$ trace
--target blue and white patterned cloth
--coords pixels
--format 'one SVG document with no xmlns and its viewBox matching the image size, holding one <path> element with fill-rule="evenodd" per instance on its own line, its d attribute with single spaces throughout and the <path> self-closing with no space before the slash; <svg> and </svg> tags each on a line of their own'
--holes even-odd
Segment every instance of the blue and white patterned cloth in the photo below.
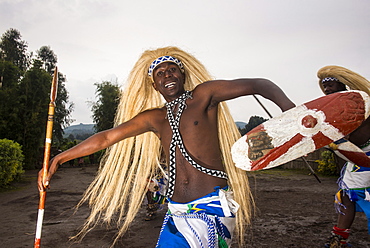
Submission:
<svg viewBox="0 0 370 248">
<path fill-rule="evenodd" d="M 188 247 L 192 248 L 205 247 L 230 247 L 232 239 L 232 234 L 235 227 L 235 214 L 239 206 L 233 199 L 232 193 L 227 187 L 223 189 L 216 187 L 214 192 L 188 203 L 179 203 L 169 200 L 169 210 L 165 217 L 158 241 L 157 247 Z"/>
<path fill-rule="evenodd" d="M 364 212 L 367 218 L 368 222 L 368 232 L 370 235 L 370 172 L 369 167 L 362 167 L 355 164 L 350 161 L 348 161 L 343 168 L 341 174 L 340 178 L 338 180 L 339 191 L 337 193 L 335 197 L 335 206 L 337 212 L 343 214 L 339 208 L 344 206 L 341 201 L 340 192 L 343 191 L 348 195 L 351 201 L 355 202 L 356 208 L 356 212 Z M 370 156 L 370 139 L 366 144 L 360 147 L 366 154 L 368 156 Z"/>
</svg>

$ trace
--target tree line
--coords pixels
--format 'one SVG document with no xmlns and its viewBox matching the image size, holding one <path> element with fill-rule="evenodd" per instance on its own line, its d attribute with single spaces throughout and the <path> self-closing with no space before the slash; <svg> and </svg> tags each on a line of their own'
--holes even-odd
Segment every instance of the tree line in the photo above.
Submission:
<svg viewBox="0 0 370 248">
<path fill-rule="evenodd" d="M 49 46 L 42 46 L 34 52 L 28 50 L 28 43 L 22 39 L 21 33 L 16 29 L 10 28 L 1 36 L 0 45 L 0 139 L 7 139 L 15 141 L 21 145 L 24 156 L 24 168 L 29 169 L 39 167 L 42 160 L 47 118 L 48 106 L 50 99 L 50 90 L 53 73 L 58 61 L 57 56 Z M 117 82 L 104 81 L 100 83 L 95 83 L 97 100 L 96 102 L 89 102 L 96 131 L 101 131 L 113 127 L 114 118 L 118 103 L 119 89 Z M 58 75 L 58 85 L 53 130 L 53 145 L 54 150 L 66 149 L 72 145 L 69 144 L 77 141 L 63 138 L 63 129 L 67 127 L 74 121 L 71 116 L 75 104 L 69 100 L 69 94 L 65 86 L 66 78 L 59 70 Z"/>
<path fill-rule="evenodd" d="M 40 155 L 40 149 L 44 144 L 48 105 L 50 101 L 50 92 L 52 77 L 57 61 L 57 57 L 53 50 L 48 46 L 43 46 L 35 52 L 29 52 L 27 42 L 23 40 L 19 31 L 12 28 L 2 34 L 0 42 L 0 138 L 12 140 L 20 144 L 25 158 L 25 169 L 36 168 Z M 73 103 L 69 101 L 68 92 L 65 86 L 66 77 L 60 72 L 58 74 L 58 86 L 54 122 L 53 139 L 54 143 L 58 143 L 62 142 L 63 136 L 63 129 L 72 122 L 71 115 L 73 108 Z"/>
</svg>

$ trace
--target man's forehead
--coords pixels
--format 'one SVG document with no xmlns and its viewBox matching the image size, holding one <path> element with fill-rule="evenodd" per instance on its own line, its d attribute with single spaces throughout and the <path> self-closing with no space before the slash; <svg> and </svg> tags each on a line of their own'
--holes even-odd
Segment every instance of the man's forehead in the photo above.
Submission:
<svg viewBox="0 0 370 248">
<path fill-rule="evenodd" d="M 155 67 L 154 70 L 155 71 L 161 68 L 165 68 L 164 67 L 172 65 L 175 66 L 180 69 L 178 65 L 176 63 L 172 62 L 164 62 L 160 64 Z"/>
<path fill-rule="evenodd" d="M 338 85 L 343 84 L 341 82 L 337 81 L 326 81 L 321 83 L 323 84 L 321 85 Z"/>
</svg>

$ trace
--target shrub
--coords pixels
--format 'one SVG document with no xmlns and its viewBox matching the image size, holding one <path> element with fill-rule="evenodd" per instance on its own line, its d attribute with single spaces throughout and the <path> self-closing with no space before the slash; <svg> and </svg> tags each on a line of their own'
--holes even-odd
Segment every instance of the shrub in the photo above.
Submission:
<svg viewBox="0 0 370 248">
<path fill-rule="evenodd" d="M 23 156 L 21 146 L 17 143 L 7 139 L 0 139 L 0 187 L 4 187 L 16 179 L 17 181 L 24 172 L 23 167 L 24 154 Z"/>
<path fill-rule="evenodd" d="M 337 175 L 337 167 L 334 156 L 334 153 L 330 151 L 326 150 L 321 153 L 321 160 L 316 160 L 315 163 L 316 161 L 319 165 L 318 166 L 318 172 L 324 175 Z"/>
</svg>

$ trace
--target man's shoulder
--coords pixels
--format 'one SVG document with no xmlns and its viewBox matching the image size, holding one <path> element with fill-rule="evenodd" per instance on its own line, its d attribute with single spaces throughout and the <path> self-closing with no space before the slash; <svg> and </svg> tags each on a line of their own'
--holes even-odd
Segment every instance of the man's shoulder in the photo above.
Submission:
<svg viewBox="0 0 370 248">
<path fill-rule="evenodd" d="M 150 126 L 158 128 L 158 124 L 161 125 L 166 116 L 166 112 L 163 107 L 155 107 L 157 108 L 152 108 L 145 110 L 141 112 L 132 119 L 130 120 L 132 121 L 140 123 L 145 123 Z"/>
<path fill-rule="evenodd" d="M 160 106 L 158 107 L 154 107 L 143 111 L 138 115 L 146 116 L 148 118 L 152 118 L 161 117 L 165 115 L 166 115 L 166 110 L 164 106 Z"/>
<path fill-rule="evenodd" d="M 195 86 L 193 90 L 191 90 L 191 91 L 193 95 L 202 94 L 208 94 L 213 90 L 211 90 L 213 86 L 214 82 L 218 82 L 214 80 L 211 81 L 206 81 L 202 83 Z"/>
<path fill-rule="evenodd" d="M 211 92 L 216 91 L 221 87 L 219 86 L 225 86 L 226 84 L 227 83 L 231 81 L 232 80 L 216 79 L 214 80 L 209 80 L 197 85 L 193 90 L 194 92 L 199 91 Z"/>
<path fill-rule="evenodd" d="M 219 94 L 220 92 L 225 90 L 225 84 L 223 84 L 229 80 L 208 80 L 210 81 L 206 81 L 196 86 L 193 90 L 193 94 L 194 98 L 200 97 L 201 98 L 207 98 L 211 97 L 216 94 Z"/>
</svg>

